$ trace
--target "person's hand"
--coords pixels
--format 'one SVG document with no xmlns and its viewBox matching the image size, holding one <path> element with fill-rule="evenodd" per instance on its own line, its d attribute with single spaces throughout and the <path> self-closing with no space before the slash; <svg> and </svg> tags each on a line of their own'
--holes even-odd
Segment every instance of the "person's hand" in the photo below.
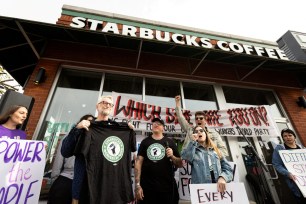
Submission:
<svg viewBox="0 0 306 204">
<path fill-rule="evenodd" d="M 133 130 L 134 130 L 135 127 L 134 126 L 131 122 L 128 122 L 128 127 Z"/>
<path fill-rule="evenodd" d="M 169 147 L 167 148 L 166 149 L 166 153 L 167 157 L 171 158 L 173 155 L 173 150 Z"/>
<path fill-rule="evenodd" d="M 224 178 L 223 177 L 219 177 L 217 182 L 217 186 L 218 192 L 222 192 L 223 193 L 226 189 L 226 182 Z"/>
<path fill-rule="evenodd" d="M 176 107 L 180 107 L 180 103 L 181 97 L 182 96 L 179 95 L 175 96 L 175 99 Z"/>
<path fill-rule="evenodd" d="M 138 185 L 139 186 L 136 186 L 135 190 L 136 200 L 143 200 L 144 196 L 142 187 Z"/>
<path fill-rule="evenodd" d="M 83 128 L 87 130 L 88 132 L 89 129 L 88 128 L 90 125 L 90 121 L 88 120 L 83 120 L 77 124 L 76 128 L 81 129 Z"/>
<path fill-rule="evenodd" d="M 294 174 L 290 173 L 289 173 L 288 177 L 292 180 L 296 180 L 296 176 Z"/>
<path fill-rule="evenodd" d="M 198 139 L 198 134 L 192 134 L 192 139 L 195 141 L 199 140 Z"/>
</svg>

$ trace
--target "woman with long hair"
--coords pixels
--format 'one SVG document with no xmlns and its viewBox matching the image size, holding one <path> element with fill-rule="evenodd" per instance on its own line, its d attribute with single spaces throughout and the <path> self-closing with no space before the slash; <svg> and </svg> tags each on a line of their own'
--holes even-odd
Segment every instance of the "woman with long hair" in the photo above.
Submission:
<svg viewBox="0 0 306 204">
<path fill-rule="evenodd" d="M 55 159 L 53 163 L 52 172 L 51 177 L 54 181 L 49 192 L 48 204 L 71 204 L 72 202 L 73 188 L 79 188 L 79 186 L 74 186 L 77 184 L 73 184 L 74 180 L 79 180 L 79 179 L 83 180 L 83 173 L 80 174 L 80 170 L 76 169 L 75 162 L 75 155 L 68 158 L 64 158 L 61 152 L 63 138 L 57 148 Z M 90 121 L 94 120 L 94 116 L 90 114 L 86 114 L 80 118 L 80 119 L 76 124 L 84 120 Z"/>
<path fill-rule="evenodd" d="M 13 105 L 2 115 L 0 117 L 0 138 L 15 139 L 26 139 L 26 135 L 25 131 L 19 129 L 23 123 L 26 119 L 28 114 L 28 110 L 25 106 L 19 105 Z"/>
<path fill-rule="evenodd" d="M 226 188 L 226 184 L 232 180 L 233 176 L 232 168 L 231 167 L 225 158 L 217 147 L 209 137 L 207 131 L 200 126 L 195 126 L 193 133 L 193 137 L 191 141 L 187 144 L 187 148 L 183 149 L 182 154 L 182 159 L 183 159 L 190 163 L 192 171 L 191 180 L 191 184 L 212 183 L 217 183 L 217 187 L 219 192 L 224 192 Z"/>
</svg>

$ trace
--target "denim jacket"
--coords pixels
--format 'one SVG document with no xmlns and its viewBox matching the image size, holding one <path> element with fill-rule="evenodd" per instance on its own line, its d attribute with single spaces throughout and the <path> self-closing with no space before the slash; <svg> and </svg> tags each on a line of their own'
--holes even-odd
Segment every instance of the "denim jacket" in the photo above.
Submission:
<svg viewBox="0 0 306 204">
<path fill-rule="evenodd" d="M 273 152 L 272 161 L 272 163 L 274 167 L 277 171 L 279 173 L 285 177 L 286 182 L 288 186 L 296 197 L 300 197 L 302 196 L 299 189 L 293 180 L 289 178 L 289 173 L 290 173 L 286 168 L 280 156 L 279 151 L 280 150 L 286 150 L 284 144 L 280 144 L 276 146 Z M 303 146 L 297 145 L 301 148 L 305 148 Z"/>
<path fill-rule="evenodd" d="M 233 177 L 233 172 L 231 167 L 227 161 L 225 157 L 219 158 L 217 154 L 214 150 L 210 148 L 206 150 L 205 148 L 195 141 L 190 141 L 187 146 L 182 152 L 182 159 L 186 160 L 191 164 L 192 174 L 191 183 L 193 184 L 208 183 L 212 183 L 211 175 L 208 160 L 208 156 L 211 155 L 211 160 L 213 167 L 214 176 L 216 180 L 220 177 L 224 178 L 226 182 L 230 182 Z"/>
<path fill-rule="evenodd" d="M 175 110 L 178 120 L 179 123 L 182 129 L 186 132 L 186 136 L 183 144 L 183 148 L 181 149 L 185 149 L 188 143 L 192 140 L 193 128 L 194 127 L 191 127 L 183 115 L 180 107 L 176 107 Z M 216 131 L 209 129 L 206 127 L 207 130 L 210 138 L 211 138 L 223 155 L 224 156 L 228 156 L 228 151 L 224 142 L 223 142 L 221 137 Z"/>
</svg>

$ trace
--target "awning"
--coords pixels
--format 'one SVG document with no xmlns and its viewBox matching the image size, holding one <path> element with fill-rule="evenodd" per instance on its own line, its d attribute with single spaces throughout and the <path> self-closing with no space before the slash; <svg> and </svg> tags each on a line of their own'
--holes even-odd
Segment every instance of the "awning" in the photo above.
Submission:
<svg viewBox="0 0 306 204">
<path fill-rule="evenodd" d="M 284 71 L 296 74 L 297 77 L 301 84 L 301 87 L 306 87 L 306 64 L 297 62 L 289 61 L 236 53 L 213 49 L 206 49 L 184 45 L 180 45 L 172 43 L 152 41 L 144 39 L 122 36 L 109 33 L 105 33 L 80 29 L 45 23 L 0 16 L 0 32 L 1 36 L 0 43 L 0 64 L 23 86 L 32 73 L 38 61 L 42 56 L 46 43 L 50 40 L 54 40 L 93 45 L 98 46 L 104 46 L 135 51 L 139 53 L 136 62 L 138 62 L 142 53 L 152 53 L 192 59 L 198 62 L 191 70 L 190 75 L 194 75 L 201 64 L 205 61 L 210 61 L 227 64 L 242 65 L 249 68 L 247 73 L 239 77 L 238 81 L 247 81 L 249 76 L 260 69 L 272 70 L 276 72 Z"/>
</svg>

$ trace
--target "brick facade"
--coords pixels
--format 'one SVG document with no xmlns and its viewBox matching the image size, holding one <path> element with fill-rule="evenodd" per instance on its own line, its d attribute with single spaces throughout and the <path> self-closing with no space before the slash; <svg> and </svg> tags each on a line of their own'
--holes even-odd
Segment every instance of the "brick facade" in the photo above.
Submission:
<svg viewBox="0 0 306 204">
<path fill-rule="evenodd" d="M 136 67 L 136 62 L 138 53 L 133 51 L 90 45 L 50 41 L 43 54 L 25 89 L 25 94 L 35 98 L 35 102 L 27 125 L 28 137 L 30 140 L 35 130 L 55 78 L 57 72 L 61 65 L 67 65 L 79 67 L 99 69 L 109 71 L 119 71 L 128 73 L 130 72 L 142 74 L 170 77 L 178 79 L 190 79 L 206 81 L 232 85 L 236 85 L 253 88 L 255 87 L 262 88 L 267 88 L 275 90 L 285 109 L 289 118 L 304 144 L 306 144 L 306 127 L 304 124 L 306 120 L 306 110 L 298 106 L 296 102 L 298 97 L 305 94 L 297 82 L 293 73 L 278 71 L 278 72 L 258 70 L 251 75 L 244 81 L 239 81 L 239 76 L 243 76 L 249 71 L 248 67 L 230 65 L 228 64 L 220 64 L 211 61 L 203 62 L 193 75 L 190 74 L 199 61 L 184 58 L 148 53 L 142 53 L 138 67 Z M 33 81 L 40 67 L 46 68 L 46 81 L 36 86 Z"/>
</svg>

